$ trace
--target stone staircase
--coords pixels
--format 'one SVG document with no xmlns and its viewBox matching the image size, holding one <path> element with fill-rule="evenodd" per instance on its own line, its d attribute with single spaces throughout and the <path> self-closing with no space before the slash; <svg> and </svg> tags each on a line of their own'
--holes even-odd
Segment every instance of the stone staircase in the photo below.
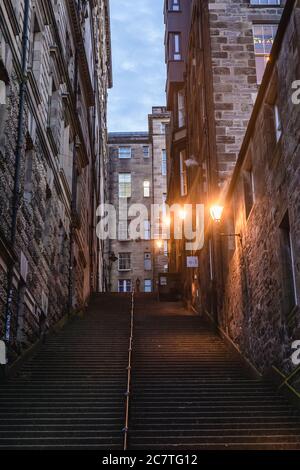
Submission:
<svg viewBox="0 0 300 470">
<path fill-rule="evenodd" d="M 270 384 L 262 382 L 247 371 L 239 359 L 211 329 L 209 325 L 197 316 L 186 312 L 179 304 L 160 303 L 140 295 L 136 302 L 133 365 L 133 389 L 131 407 L 130 438 L 129 443 L 131 449 L 144 449 L 167 450 L 186 449 L 300 449 L 300 413 L 289 406 Z"/>
<path fill-rule="evenodd" d="M 97 295 L 93 299 L 86 315 L 82 318 L 76 318 L 61 331 L 47 340 L 46 344 L 36 356 L 24 366 L 17 376 L 0 384 L 0 449 L 16 448 L 21 449 L 122 449 L 123 444 L 124 408 L 124 393 L 126 389 L 127 371 L 130 297 L 121 295 Z"/>
<path fill-rule="evenodd" d="M 213 331 L 207 323 L 196 315 L 189 313 L 179 304 L 157 302 L 153 296 L 138 294 L 136 301 L 132 385 L 129 436 L 129 449 L 153 450 L 250 449 L 300 449 L 300 414 L 279 395 L 271 384 L 265 383 L 253 376 L 239 359 Z M 94 297 L 84 318 L 76 318 L 57 334 L 48 338 L 46 343 L 33 359 L 26 363 L 17 375 L 0 384 L 0 449 L 100 449 L 107 450 L 122 449 L 125 406 L 124 393 L 126 389 L 131 296 L 107 294 Z"/>
</svg>

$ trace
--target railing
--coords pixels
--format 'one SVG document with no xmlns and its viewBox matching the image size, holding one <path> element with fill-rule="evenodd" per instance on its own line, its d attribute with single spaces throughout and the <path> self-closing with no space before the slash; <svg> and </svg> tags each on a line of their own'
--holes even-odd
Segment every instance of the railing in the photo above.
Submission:
<svg viewBox="0 0 300 470">
<path fill-rule="evenodd" d="M 297 367 L 289 376 L 285 376 L 278 368 L 274 367 L 272 368 L 281 376 L 283 380 L 281 384 L 280 384 L 278 388 L 279 390 L 283 388 L 285 386 L 294 394 L 300 399 L 300 392 L 296 390 L 296 389 L 290 381 L 295 378 L 296 378 L 299 373 L 299 377 L 300 375 L 300 367 Z"/>
<path fill-rule="evenodd" d="M 134 307 L 135 301 L 134 292 L 133 290 L 131 298 L 130 333 L 129 345 L 128 354 L 127 380 L 127 389 L 125 394 L 126 398 L 125 411 L 125 425 L 123 430 L 124 434 L 123 450 L 126 451 L 128 448 L 129 423 L 130 400 L 131 388 L 131 380 L 132 358 L 133 341 L 134 319 Z"/>
</svg>

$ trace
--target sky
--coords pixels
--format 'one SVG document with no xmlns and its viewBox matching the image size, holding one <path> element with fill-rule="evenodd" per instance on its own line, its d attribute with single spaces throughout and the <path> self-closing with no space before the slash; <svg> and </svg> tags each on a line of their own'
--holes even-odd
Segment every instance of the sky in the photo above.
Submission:
<svg viewBox="0 0 300 470">
<path fill-rule="evenodd" d="M 148 116 L 153 106 L 165 105 L 165 90 L 166 70 L 164 60 L 164 37 L 163 0 L 110 0 L 112 39 L 113 73 L 113 89 L 109 91 L 108 126 L 109 132 L 116 132 L 147 131 Z"/>
</svg>

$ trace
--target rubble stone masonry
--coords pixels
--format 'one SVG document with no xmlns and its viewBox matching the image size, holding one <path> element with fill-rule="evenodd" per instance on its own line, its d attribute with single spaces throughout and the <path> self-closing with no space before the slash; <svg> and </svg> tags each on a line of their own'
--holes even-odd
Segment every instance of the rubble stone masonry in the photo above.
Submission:
<svg viewBox="0 0 300 470">
<path fill-rule="evenodd" d="M 106 108 L 107 88 L 111 86 L 110 63 L 110 42 L 108 2 L 100 0 L 96 2 L 55 1 L 47 2 L 33 0 L 29 3 L 28 34 L 25 77 L 22 77 L 21 67 L 23 54 L 22 45 L 25 1 L 1 1 L 0 12 L 0 302 L 0 338 L 4 337 L 7 318 L 8 272 L 13 266 L 10 337 L 7 341 L 10 362 L 38 339 L 43 331 L 56 323 L 72 308 L 82 308 L 93 290 L 97 289 L 100 265 L 99 247 L 92 231 L 95 224 L 96 207 L 104 197 L 104 167 L 107 161 L 106 150 Z M 12 241 L 12 222 L 18 130 L 18 120 L 20 113 L 20 84 L 23 78 L 27 81 L 21 127 L 20 175 L 18 192 L 16 239 Z M 91 50 L 93 42 L 97 46 Z"/>
<path fill-rule="evenodd" d="M 234 175 L 226 204 L 230 207 L 225 218 L 232 216 L 235 232 L 242 235 L 241 242 L 237 237 L 234 249 L 228 251 L 227 242 L 223 240 L 223 248 L 227 255 L 228 264 L 225 270 L 225 298 L 220 323 L 243 354 L 251 360 L 260 371 L 265 372 L 273 364 L 286 374 L 294 368 L 291 359 L 291 346 L 293 341 L 300 339 L 300 155 L 300 105 L 292 102 L 293 82 L 300 79 L 300 12 L 299 4 L 283 22 L 281 29 L 283 35 L 275 46 L 279 52 L 276 62 L 269 65 L 250 123 L 248 131 Z M 249 176 L 252 180 L 252 190 L 248 187 Z M 279 126 L 275 115 L 279 116 Z"/>
</svg>

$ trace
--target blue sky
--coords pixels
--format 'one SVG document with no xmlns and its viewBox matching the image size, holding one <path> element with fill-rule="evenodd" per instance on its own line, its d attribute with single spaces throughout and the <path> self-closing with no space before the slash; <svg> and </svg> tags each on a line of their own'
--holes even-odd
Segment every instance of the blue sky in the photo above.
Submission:
<svg viewBox="0 0 300 470">
<path fill-rule="evenodd" d="M 142 131 L 147 130 L 147 118 L 152 106 L 165 105 L 165 83 L 166 71 L 164 61 L 164 39 L 163 0 L 110 0 L 112 37 L 113 73 L 114 87 L 109 93 L 109 132 L 128 131 Z"/>
</svg>

